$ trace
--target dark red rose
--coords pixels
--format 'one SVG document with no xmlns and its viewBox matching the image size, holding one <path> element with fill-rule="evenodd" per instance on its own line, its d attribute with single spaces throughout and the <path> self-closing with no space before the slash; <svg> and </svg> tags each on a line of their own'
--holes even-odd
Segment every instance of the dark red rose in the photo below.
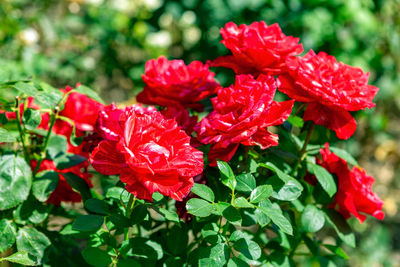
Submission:
<svg viewBox="0 0 400 267">
<path fill-rule="evenodd" d="M 273 77 L 261 74 L 256 80 L 250 75 L 240 75 L 236 76 L 235 84 L 227 88 L 220 88 L 216 97 L 211 99 L 214 109 L 208 116 L 204 118 L 194 127 L 199 141 L 205 144 L 212 144 L 208 157 L 211 166 L 216 166 L 216 159 L 220 159 L 228 162 L 232 157 L 240 144 L 251 146 L 257 145 L 264 149 L 269 147 L 278 145 L 278 136 L 268 131 L 267 127 L 281 124 L 287 119 L 291 112 L 294 100 L 280 102 L 272 101 L 276 90 L 275 81 Z"/>
<path fill-rule="evenodd" d="M 291 57 L 286 60 L 288 71 L 278 77 L 278 89 L 286 94 L 293 99 L 300 102 L 309 103 L 304 114 L 304 120 L 310 120 L 319 125 L 322 125 L 336 132 L 338 138 L 347 139 L 352 136 L 356 128 L 356 122 L 349 112 L 374 107 L 375 105 L 372 100 L 380 88 L 368 84 L 368 73 L 364 73 L 360 68 L 352 67 L 338 61 L 333 57 L 321 51 L 317 56 L 311 49 L 304 57 Z"/>
<path fill-rule="evenodd" d="M 322 156 L 322 160 L 318 159 L 317 162 L 325 168 L 331 173 L 336 175 L 338 184 L 338 190 L 335 196 L 334 201 L 331 205 L 332 208 L 337 208 L 340 213 L 347 219 L 353 215 L 362 223 L 366 218 L 365 214 L 371 215 L 380 220 L 384 219 L 384 212 L 382 211 L 383 201 L 373 192 L 371 187 L 375 181 L 373 177 L 367 175 L 365 170 L 355 165 L 351 170 L 348 166 L 347 162 L 329 150 L 329 143 L 325 144 L 325 148 L 320 150 Z"/>
<path fill-rule="evenodd" d="M 117 122 L 107 121 L 108 129 L 101 122 L 99 128 L 105 133 L 114 133 L 103 135 L 107 138 L 99 144 L 91 154 L 90 161 L 95 169 L 99 172 L 106 175 L 119 175 L 122 182 L 126 183 L 126 189 L 138 198 L 152 201 L 152 195 L 155 191 L 180 201 L 189 193 L 193 183 L 193 177 L 201 173 L 203 169 L 203 161 L 202 152 L 197 150 L 190 146 L 190 138 L 177 124 L 175 120 L 165 118 L 161 113 L 154 111 L 149 113 L 137 111 L 137 108 L 131 107 L 123 110 L 119 117 L 116 114 L 118 110 L 110 108 L 108 119 L 110 120 L 119 118 Z M 103 112 L 107 113 L 107 109 Z"/>
<path fill-rule="evenodd" d="M 142 78 L 146 85 L 141 93 L 137 97 L 137 101 L 142 103 L 163 106 L 173 106 L 180 105 L 186 108 L 192 108 L 197 110 L 201 110 L 203 106 L 198 102 L 214 94 L 219 86 L 214 79 L 214 73 L 210 72 L 208 66 L 198 61 L 194 61 L 186 66 L 182 60 L 167 60 L 163 55 L 157 59 L 153 59 L 146 62 L 145 73 Z"/>
<path fill-rule="evenodd" d="M 276 75 L 281 73 L 285 67 L 285 57 L 298 55 L 303 52 L 302 44 L 299 44 L 299 39 L 283 34 L 278 24 L 274 24 L 269 26 L 263 21 L 260 22 L 255 22 L 248 26 L 243 24 L 238 26 L 232 22 L 227 23 L 220 31 L 223 38 L 222 42 L 232 53 L 232 55 L 219 57 L 211 63 L 213 66 L 231 68 L 237 74 L 252 74 L 256 76 L 260 74 Z"/>
<path fill-rule="evenodd" d="M 82 171 L 81 169 L 88 165 L 84 165 L 80 164 L 66 169 L 60 170 L 57 169 L 53 161 L 47 159 L 42 162 L 38 171 L 52 170 L 57 172 L 59 177 L 59 181 L 57 186 L 55 190 L 51 194 L 46 202 L 52 204 L 56 206 L 60 206 L 62 202 L 69 202 L 76 203 L 81 201 L 81 197 L 79 193 L 73 190 L 71 186 L 68 183 L 62 173 L 72 173 L 83 179 L 91 188 L 93 183 L 88 179 L 92 176 L 86 172 L 88 171 Z M 32 170 L 36 169 L 37 161 L 31 161 L 31 166 Z"/>
<path fill-rule="evenodd" d="M 175 119 L 180 127 L 181 127 L 190 137 L 193 132 L 193 127 L 197 124 L 198 118 L 197 116 L 190 116 L 188 111 L 184 108 L 180 106 L 170 106 L 160 112 L 167 118 L 170 119 Z"/>
</svg>

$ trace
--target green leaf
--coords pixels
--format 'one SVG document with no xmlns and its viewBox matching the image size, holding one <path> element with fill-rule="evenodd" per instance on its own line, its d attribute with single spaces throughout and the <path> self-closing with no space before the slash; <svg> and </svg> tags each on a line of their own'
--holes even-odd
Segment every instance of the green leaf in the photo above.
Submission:
<svg viewBox="0 0 400 267">
<path fill-rule="evenodd" d="M 37 200 L 31 195 L 30 195 L 27 200 L 28 201 L 25 201 L 15 209 L 13 211 L 13 217 L 16 223 L 21 224 L 37 224 L 41 223 L 48 217 L 49 213 L 49 206 L 42 203 Z"/>
<path fill-rule="evenodd" d="M 163 254 L 163 249 L 160 244 L 148 239 L 140 237 L 136 237 L 125 241 L 121 244 L 120 252 L 122 255 L 133 256 L 139 257 L 152 260 L 159 260 L 163 258 L 164 252 Z"/>
<path fill-rule="evenodd" d="M 63 176 L 71 187 L 76 190 L 80 193 L 84 201 L 85 201 L 88 199 L 92 198 L 92 193 L 91 195 L 90 189 L 86 181 L 80 177 L 72 173 L 68 172 L 69 173 L 64 173 L 62 174 Z"/>
<path fill-rule="evenodd" d="M 92 198 L 90 199 L 86 200 L 84 204 L 85 208 L 91 212 L 96 213 L 102 215 L 107 215 L 110 213 L 110 209 L 107 203 L 99 199 Z"/>
<path fill-rule="evenodd" d="M 138 205 L 133 209 L 130 220 L 131 224 L 132 225 L 141 223 L 145 219 L 148 214 L 147 206 L 145 205 Z M 165 217 L 169 216 L 168 217 L 167 219 L 172 221 L 176 220 L 176 217 L 173 215 L 167 214 L 169 215 L 164 215 Z M 177 218 L 178 223 L 179 222 L 179 218 Z"/>
<path fill-rule="evenodd" d="M 57 135 L 54 134 L 50 137 L 47 149 L 47 152 L 50 158 L 55 161 L 57 157 L 58 157 L 66 153 L 67 147 L 67 140 L 65 136 Z"/>
<path fill-rule="evenodd" d="M 249 193 L 253 191 L 255 189 L 256 185 L 256 181 L 254 177 L 251 173 L 245 173 L 247 174 L 243 174 L 236 176 L 236 178 L 237 184 L 235 189 L 240 192 Z"/>
<path fill-rule="evenodd" d="M 164 208 L 159 208 L 158 211 L 160 214 L 164 216 L 166 220 L 172 221 L 178 223 L 180 222 L 179 219 L 178 215 L 174 212 L 168 210 Z"/>
<path fill-rule="evenodd" d="M 28 96 L 33 96 L 35 97 L 39 92 L 37 88 L 33 85 L 29 83 L 19 82 L 15 84 L 14 83 L 13 88 L 14 88 L 19 91 L 19 92 L 24 94 Z"/>
<path fill-rule="evenodd" d="M 6 118 L 6 113 L 4 112 L 2 113 L 0 113 L 0 125 L 5 125 L 8 121 L 7 116 Z"/>
<path fill-rule="evenodd" d="M 99 93 L 97 93 L 88 87 L 83 85 L 81 85 L 76 88 L 73 90 L 83 94 L 84 94 L 90 98 L 91 98 L 103 104 L 104 104 L 104 102 L 98 94 Z"/>
<path fill-rule="evenodd" d="M 272 266 L 283 267 L 290 267 L 295 266 L 294 264 L 288 256 L 277 250 L 276 249 L 269 257 L 269 259 L 272 265 Z"/>
<path fill-rule="evenodd" d="M 36 265 L 40 265 L 45 254 L 46 249 L 51 245 L 51 242 L 46 235 L 32 227 L 24 227 L 19 230 L 17 236 L 16 242 L 18 251 L 25 251 L 30 254 L 36 258 Z"/>
<path fill-rule="evenodd" d="M 54 91 L 43 91 L 36 94 L 35 98 L 35 102 L 43 108 L 52 109 L 54 109 L 57 104 L 59 103 L 63 96 L 62 92 L 58 90 Z"/>
<path fill-rule="evenodd" d="M 230 205 L 224 209 L 222 213 L 223 217 L 228 221 L 233 224 L 239 226 L 241 226 L 242 220 L 241 216 L 238 210 L 234 207 Z"/>
<path fill-rule="evenodd" d="M 349 246 L 354 248 L 356 244 L 355 242 L 355 238 L 354 234 L 344 218 L 338 213 L 331 209 L 327 209 L 329 210 L 325 210 L 325 218 L 328 223 L 332 226 L 338 235 L 341 240 Z"/>
<path fill-rule="evenodd" d="M 30 130 L 36 129 L 40 124 L 41 122 L 41 115 L 39 110 L 36 110 L 31 108 L 27 108 L 24 112 L 23 114 L 22 121 L 27 129 Z"/>
<path fill-rule="evenodd" d="M 339 148 L 333 147 L 329 147 L 330 151 L 334 153 L 339 157 L 343 159 L 349 163 L 355 166 L 356 166 L 360 165 L 358 163 L 352 155 L 345 150 Z"/>
<path fill-rule="evenodd" d="M 323 246 L 324 246 L 336 255 L 344 259 L 348 260 L 350 258 L 346 252 L 340 247 L 332 245 L 327 244 L 323 244 Z"/>
<path fill-rule="evenodd" d="M 230 252 L 228 246 L 224 243 L 219 243 L 215 245 L 210 247 L 203 248 L 200 250 L 199 257 L 200 263 L 199 261 L 199 266 L 224 266 L 227 262 L 230 257 Z M 209 265 L 209 261 L 213 262 L 214 265 Z"/>
<path fill-rule="evenodd" d="M 234 202 L 235 207 L 244 208 L 253 208 L 254 206 L 247 201 L 244 197 L 238 197 L 240 198 L 236 198 Z"/>
<path fill-rule="evenodd" d="M 110 198 L 115 199 L 119 201 L 128 202 L 130 197 L 130 193 L 125 189 L 121 187 L 112 187 L 108 189 L 106 193 L 106 198 Z"/>
<path fill-rule="evenodd" d="M 268 200 L 263 200 L 265 201 L 261 202 L 259 207 L 257 208 L 260 210 L 271 219 L 272 222 L 279 227 L 279 229 L 286 233 L 290 235 L 293 235 L 293 229 L 291 224 L 289 220 L 283 215 L 279 205 L 274 205 Z"/>
<path fill-rule="evenodd" d="M 213 202 L 215 198 L 213 191 L 207 186 L 203 184 L 194 183 L 193 188 L 192 186 L 191 192 L 202 198 L 208 201 Z"/>
<path fill-rule="evenodd" d="M 230 258 L 228 262 L 227 267 L 248 267 L 249 265 L 244 261 L 238 258 Z"/>
<path fill-rule="evenodd" d="M 256 209 L 254 213 L 256 219 L 258 224 L 262 227 L 263 227 L 269 224 L 271 220 L 270 219 L 265 213 L 258 209 Z"/>
<path fill-rule="evenodd" d="M 289 181 L 292 181 L 294 185 L 295 183 L 302 191 L 303 189 L 303 187 L 300 182 L 299 183 L 296 179 L 280 170 L 279 168 L 272 163 L 270 162 L 266 162 L 268 163 L 260 163 L 259 166 L 267 168 L 273 171 L 282 181 L 286 183 Z"/>
<path fill-rule="evenodd" d="M 298 186 L 298 183 L 293 180 L 289 180 L 282 185 L 283 180 L 278 180 L 277 176 L 273 176 L 267 181 L 272 184 L 275 190 L 271 196 L 275 198 L 284 201 L 293 201 L 299 198 L 302 192 L 302 188 Z"/>
<path fill-rule="evenodd" d="M 90 215 L 82 215 L 76 218 L 77 219 L 73 222 L 72 227 L 75 231 L 76 230 L 83 232 L 92 232 L 96 231 L 101 227 L 104 222 L 104 218 L 101 216 L 88 214 Z"/>
<path fill-rule="evenodd" d="M 260 258 L 261 256 L 261 249 L 257 243 L 251 240 L 248 240 L 244 238 L 242 238 L 240 239 L 234 243 L 234 249 L 242 254 L 242 255 L 251 260 L 256 260 Z"/>
<path fill-rule="evenodd" d="M 11 221 L 6 219 L 2 219 L 1 221 L 0 219 L 0 253 L 4 252 L 6 250 L 12 246 L 15 243 L 16 239 L 16 224 Z"/>
<path fill-rule="evenodd" d="M 31 188 L 32 180 L 32 174 L 31 169 L 24 159 L 18 156 L 12 155 L 4 155 L 0 157 L 0 210 L 5 210 L 16 206 L 21 203 L 27 199 Z"/>
<path fill-rule="evenodd" d="M 315 164 L 308 164 L 312 166 L 310 172 L 314 174 L 316 177 L 321 186 L 327 194 L 331 197 L 336 193 L 337 189 L 337 187 L 335 181 L 333 177 L 326 169 L 319 165 Z"/>
<path fill-rule="evenodd" d="M 137 260 L 133 259 L 129 259 L 131 258 L 127 259 L 119 259 L 117 263 L 117 267 L 142 267 L 142 266 Z"/>
<path fill-rule="evenodd" d="M 32 187 L 32 192 L 36 199 L 42 202 L 45 202 L 49 197 L 52 192 L 56 189 L 59 182 L 59 175 L 57 172 L 51 171 L 45 171 L 38 173 L 37 176 L 33 182 Z"/>
<path fill-rule="evenodd" d="M 85 261 L 89 264 L 93 266 L 100 267 L 104 267 L 110 265 L 112 262 L 112 258 L 107 252 L 96 247 L 88 247 L 82 251 L 82 255 Z"/>
<path fill-rule="evenodd" d="M 201 234 L 204 240 L 205 241 L 211 244 L 214 244 L 222 242 L 222 239 L 220 235 L 219 234 L 219 230 L 220 230 L 216 223 L 209 223 L 202 227 L 201 230 Z"/>
<path fill-rule="evenodd" d="M 228 187 L 232 190 L 234 190 L 236 186 L 236 181 L 235 176 L 233 172 L 228 163 L 225 162 L 220 160 L 217 160 L 218 167 L 221 177 L 222 183 Z"/>
<path fill-rule="evenodd" d="M 173 227 L 168 230 L 167 235 L 166 241 L 168 250 L 174 255 L 178 256 L 179 255 L 186 252 L 189 238 L 188 237 L 188 232 L 186 228 L 182 228 L 178 225 L 174 225 Z"/>
<path fill-rule="evenodd" d="M 303 119 L 300 117 L 294 115 L 290 115 L 287 120 L 289 123 L 296 127 L 301 128 L 303 127 L 304 123 Z"/>
<path fill-rule="evenodd" d="M 15 263 L 27 266 L 36 266 L 37 264 L 36 259 L 31 255 L 30 255 L 25 251 L 19 251 L 5 258 L 0 259 L 0 262 L 4 260 L 14 263 Z"/>
<path fill-rule="evenodd" d="M 324 225 L 325 221 L 325 216 L 323 212 L 315 206 L 310 204 L 305 207 L 301 217 L 302 228 L 307 232 L 316 232 L 320 230 Z"/>
<path fill-rule="evenodd" d="M 206 217 L 210 215 L 213 210 L 213 205 L 210 203 L 204 200 L 196 198 L 193 198 L 189 200 L 186 205 L 186 208 L 188 212 L 189 213 L 199 217 Z"/>
<path fill-rule="evenodd" d="M 124 229 L 125 228 L 130 227 L 130 221 L 124 216 L 120 214 L 114 214 L 110 216 L 107 216 L 106 219 L 106 226 L 110 231 L 116 229 L 116 228 L 120 229 Z"/>
<path fill-rule="evenodd" d="M 70 153 L 66 153 L 55 158 L 54 161 L 56 165 L 57 169 L 62 170 L 62 169 L 66 169 L 79 164 L 86 161 L 88 159 L 87 158 L 80 155 Z"/>
<path fill-rule="evenodd" d="M 250 202 L 253 203 L 257 203 L 262 201 L 268 198 L 272 195 L 273 191 L 272 186 L 270 185 L 262 185 L 260 186 L 259 186 L 251 192 L 250 198 Z"/>
<path fill-rule="evenodd" d="M 6 130 L 2 128 L 0 128 L 0 143 L 6 143 L 15 142 L 16 140 L 17 139 Z"/>
<path fill-rule="evenodd" d="M 153 200 L 155 203 L 160 202 L 164 199 L 164 195 L 162 195 L 162 194 L 158 192 L 154 192 L 152 196 Z"/>
</svg>

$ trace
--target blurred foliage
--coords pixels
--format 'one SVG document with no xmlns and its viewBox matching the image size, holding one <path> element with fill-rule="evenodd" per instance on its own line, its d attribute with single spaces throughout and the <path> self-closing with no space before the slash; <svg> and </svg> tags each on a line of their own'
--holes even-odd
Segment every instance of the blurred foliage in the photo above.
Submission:
<svg viewBox="0 0 400 267">
<path fill-rule="evenodd" d="M 376 98 L 377 108 L 357 114 L 359 125 L 353 142 L 349 142 L 346 148 L 359 157 L 362 164 L 377 180 L 376 191 L 385 201 L 386 218 L 381 225 L 376 220 L 371 220 L 362 225 L 354 224 L 359 232 L 360 248 L 352 254 L 350 266 L 370 266 L 374 264 L 385 266 L 395 266 L 400 260 L 399 234 L 400 215 L 398 211 L 400 186 L 400 166 L 399 147 L 400 127 L 398 115 L 400 111 L 400 14 L 400 2 L 396 0 L 284 0 L 139 0 L 35 0 L 1 0 L 0 5 L 0 80 L 31 76 L 35 76 L 60 87 L 81 82 L 99 90 L 105 100 L 120 102 L 135 96 L 142 88 L 141 76 L 145 61 L 163 54 L 173 58 L 181 58 L 188 62 L 195 60 L 206 61 L 228 52 L 220 43 L 219 29 L 228 21 L 248 24 L 254 21 L 263 20 L 268 24 L 279 23 L 285 34 L 300 37 L 306 51 L 312 47 L 317 51 L 326 51 L 347 64 L 358 66 L 370 72 L 370 83 L 382 88 Z M 224 85 L 228 78 L 218 70 L 217 77 Z"/>
</svg>

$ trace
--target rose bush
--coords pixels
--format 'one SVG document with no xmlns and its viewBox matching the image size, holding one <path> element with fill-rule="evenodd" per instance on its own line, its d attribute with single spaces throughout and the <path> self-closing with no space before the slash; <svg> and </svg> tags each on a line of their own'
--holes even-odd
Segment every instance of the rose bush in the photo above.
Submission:
<svg viewBox="0 0 400 267">
<path fill-rule="evenodd" d="M 233 53 L 205 64 L 195 61 L 186 66 L 182 60 L 169 60 L 164 56 L 147 61 L 143 78 L 145 87 L 136 100 L 153 106 L 132 105 L 121 107 L 114 104 L 105 105 L 95 92 L 82 85 L 59 90 L 37 80 L 10 80 L 0 84 L 0 115 L 0 253 L 0 260 L 26 265 L 117 266 L 294 266 L 307 256 L 308 261 L 328 265 L 348 256 L 342 247 L 356 245 L 356 239 L 347 221 L 354 217 L 362 224 L 368 214 L 380 220 L 384 219 L 383 202 L 371 188 L 374 181 L 349 153 L 339 148 L 337 139 L 328 132 L 333 129 L 339 139 L 349 139 L 356 129 L 356 121 L 349 112 L 374 107 L 373 99 L 379 89 L 368 84 L 368 75 L 358 68 L 349 66 L 322 52 L 316 54 L 312 51 L 300 56 L 303 50 L 298 38 L 284 35 L 277 24 L 268 26 L 263 22 L 256 22 L 248 26 L 229 23 L 221 30 L 224 45 Z M 219 85 L 208 65 L 234 69 L 234 84 Z"/>
</svg>

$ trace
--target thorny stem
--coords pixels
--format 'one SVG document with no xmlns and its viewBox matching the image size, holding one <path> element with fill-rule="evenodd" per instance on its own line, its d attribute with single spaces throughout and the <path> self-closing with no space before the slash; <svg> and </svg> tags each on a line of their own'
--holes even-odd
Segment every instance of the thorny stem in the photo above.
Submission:
<svg viewBox="0 0 400 267">
<path fill-rule="evenodd" d="M 45 158 L 46 156 L 46 152 L 49 141 L 52 131 L 52 129 L 54 125 L 59 111 L 59 107 L 57 106 L 56 106 L 53 113 L 52 114 L 50 120 L 50 125 L 46 136 L 42 147 L 42 154 L 40 159 L 33 173 L 34 177 L 35 176 L 39 169 L 41 164 Z"/>
<path fill-rule="evenodd" d="M 28 164 L 30 164 L 30 159 L 28 151 L 25 143 L 25 139 L 24 132 L 22 128 L 21 116 L 20 112 L 19 103 L 20 98 L 18 95 L 16 98 L 16 109 L 17 125 L 21 142 L 23 147 L 24 157 Z"/>
</svg>

